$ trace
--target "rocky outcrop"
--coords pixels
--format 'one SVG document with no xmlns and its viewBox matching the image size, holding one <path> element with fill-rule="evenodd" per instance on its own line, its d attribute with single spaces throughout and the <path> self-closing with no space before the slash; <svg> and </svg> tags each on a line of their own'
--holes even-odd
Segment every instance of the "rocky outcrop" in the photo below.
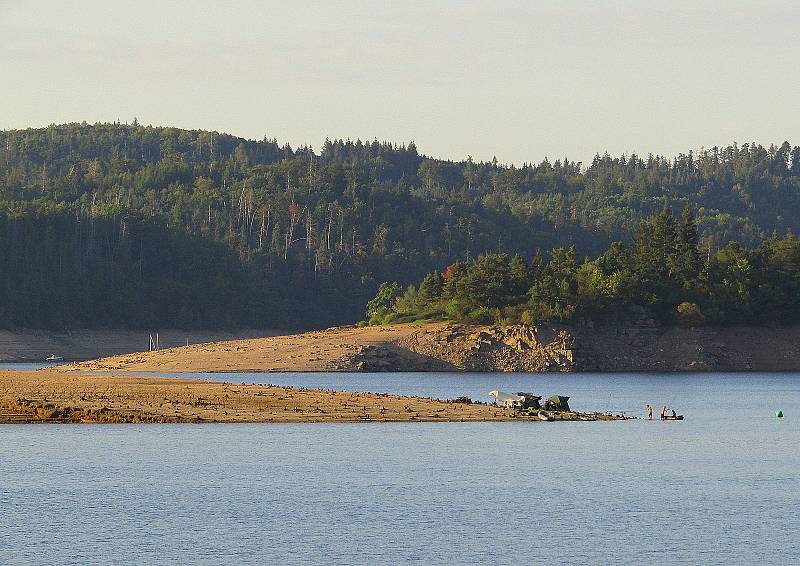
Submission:
<svg viewBox="0 0 800 566">
<path fill-rule="evenodd" d="M 516 326 L 421 325 L 413 332 L 382 343 L 358 346 L 352 356 L 342 362 L 340 370 L 379 371 L 577 372 L 625 372 L 636 371 L 659 372 L 703 371 L 790 371 L 800 369 L 800 328 L 712 328 L 660 327 L 647 320 L 632 324 L 596 323 L 571 326 Z"/>
<path fill-rule="evenodd" d="M 571 371 L 573 367 L 572 338 L 568 332 L 559 332 L 549 340 L 541 340 L 535 327 L 524 325 L 479 327 L 459 325 L 450 325 L 443 328 L 429 329 L 423 328 L 400 341 L 395 347 L 399 350 L 394 359 L 404 362 L 404 351 L 422 361 L 437 360 L 439 365 L 444 365 L 456 370 L 486 372 L 496 371 L 519 372 Z M 364 368 L 374 371 L 375 365 L 368 365 Z M 425 369 L 440 369 L 429 367 Z"/>
<path fill-rule="evenodd" d="M 652 327 L 636 325 L 609 325 L 590 328 L 581 326 L 570 330 L 575 339 L 575 351 L 576 366 L 582 371 L 642 371 L 665 372 L 696 371 L 747 371 L 754 368 L 753 352 L 762 348 L 776 354 L 764 369 L 774 365 L 781 351 L 775 330 L 754 328 L 736 337 L 732 337 L 732 329 L 666 327 Z M 761 348 L 755 344 L 764 344 Z"/>
</svg>

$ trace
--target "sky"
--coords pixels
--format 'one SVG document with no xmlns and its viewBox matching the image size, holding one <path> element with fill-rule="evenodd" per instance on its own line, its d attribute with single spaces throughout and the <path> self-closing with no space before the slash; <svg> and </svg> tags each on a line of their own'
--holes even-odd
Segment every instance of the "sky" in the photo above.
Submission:
<svg viewBox="0 0 800 566">
<path fill-rule="evenodd" d="M 320 148 L 325 138 L 375 139 L 403 143 L 413 140 L 421 152 L 439 158 L 489 160 L 519 164 L 566 157 L 587 163 L 596 153 L 673 155 L 693 149 L 748 142 L 800 144 L 800 5 L 793 1 L 701 1 L 665 0 L 436 2 L 334 1 L 323 2 L 118 0 L 0 1 L 0 129 L 44 126 L 52 123 L 117 121 L 222 131 L 248 138 L 276 137 L 279 142 Z"/>
</svg>

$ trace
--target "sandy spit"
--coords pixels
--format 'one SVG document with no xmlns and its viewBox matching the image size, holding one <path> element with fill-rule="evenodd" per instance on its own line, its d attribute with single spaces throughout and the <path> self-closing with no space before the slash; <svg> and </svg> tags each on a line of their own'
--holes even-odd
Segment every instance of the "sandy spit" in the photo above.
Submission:
<svg viewBox="0 0 800 566">
<path fill-rule="evenodd" d="M 501 421 L 514 419 L 510 412 L 490 405 L 455 403 L 424 398 L 395 396 L 371 393 L 349 393 L 264 385 L 231 384 L 219 382 L 121 375 L 63 373 L 41 370 L 24 372 L 8 371 L 0 372 L 0 423 L 31 422 L 153 422 L 158 423 L 181 422 L 278 423 L 311 422 L 410 421 Z"/>
<path fill-rule="evenodd" d="M 433 330 L 444 327 L 444 323 L 423 325 L 407 324 L 382 327 L 336 327 L 323 330 L 297 334 L 215 342 L 115 356 L 60 366 L 58 370 L 75 371 L 109 371 L 204 372 L 351 371 L 355 369 L 352 362 L 353 357 L 364 348 L 374 346 L 396 348 L 400 341 L 423 328 Z"/>
<path fill-rule="evenodd" d="M 461 403 L 426 398 L 355 392 L 340 392 L 265 385 L 232 384 L 197 380 L 124 375 L 69 373 L 42 370 L 38 371 L 0 371 L 0 423 L 26 423 L 39 422 L 62 423 L 295 423 L 356 422 L 461 422 L 538 420 L 534 417 L 519 416 L 513 411 L 486 404 Z M 600 414 L 565 413 L 556 416 L 556 420 L 615 420 L 622 418 Z"/>
</svg>

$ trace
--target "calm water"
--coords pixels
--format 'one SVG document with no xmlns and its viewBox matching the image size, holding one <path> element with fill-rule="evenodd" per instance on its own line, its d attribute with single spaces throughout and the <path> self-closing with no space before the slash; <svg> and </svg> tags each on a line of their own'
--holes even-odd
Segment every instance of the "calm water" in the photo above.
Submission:
<svg viewBox="0 0 800 566">
<path fill-rule="evenodd" d="M 641 414 L 644 403 L 673 405 L 688 418 L 684 422 L 536 423 L 413 423 L 401 424 L 29 426 L 0 426 L 0 563 L 354 563 L 588 563 L 788 563 L 800 560 L 800 479 L 800 375 L 568 375 L 270 374 L 211 376 L 226 381 L 267 382 L 336 389 L 363 389 L 446 397 L 465 394 L 480 400 L 494 388 L 568 394 L 574 408 L 623 410 Z M 787 418 L 775 419 L 775 409 L 781 408 Z"/>
<path fill-rule="evenodd" d="M 0 362 L 0 370 L 35 370 L 58 365 L 57 362 L 50 363 L 48 362 L 38 362 L 34 363 L 30 362 Z"/>
</svg>

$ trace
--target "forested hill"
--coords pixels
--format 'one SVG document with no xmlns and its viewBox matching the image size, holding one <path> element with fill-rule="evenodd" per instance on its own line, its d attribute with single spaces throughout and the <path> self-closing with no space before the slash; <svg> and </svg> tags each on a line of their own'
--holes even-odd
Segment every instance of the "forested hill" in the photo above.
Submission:
<svg viewBox="0 0 800 566">
<path fill-rule="evenodd" d="M 785 144 L 768 148 L 748 144 L 681 155 L 671 160 L 654 156 L 597 157 L 588 165 L 562 159 L 517 167 L 471 161 L 454 162 L 424 157 L 413 144 L 401 146 L 377 142 L 326 141 L 320 149 L 292 148 L 272 140 L 251 141 L 220 133 L 122 124 L 74 124 L 0 133 L 0 327 L 310 327 L 355 321 L 382 280 L 413 282 L 429 272 L 488 251 L 533 255 L 535 250 L 575 244 L 580 255 L 598 256 L 615 240 L 628 241 L 640 220 L 669 207 L 677 211 L 687 206 L 695 209 L 701 246 L 720 247 L 733 240 L 752 247 L 774 233 L 800 232 L 800 148 Z"/>
</svg>

